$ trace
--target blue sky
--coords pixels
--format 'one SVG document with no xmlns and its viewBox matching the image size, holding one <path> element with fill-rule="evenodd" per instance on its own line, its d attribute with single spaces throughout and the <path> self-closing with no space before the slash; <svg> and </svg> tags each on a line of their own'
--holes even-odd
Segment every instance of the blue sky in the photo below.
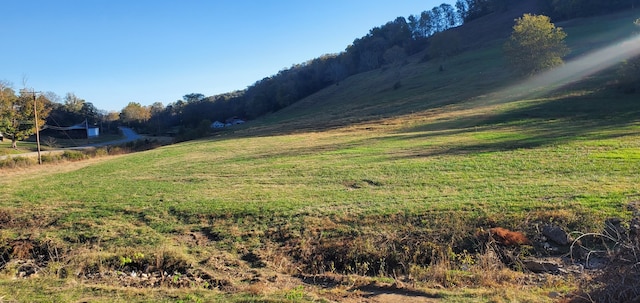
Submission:
<svg viewBox="0 0 640 303">
<path fill-rule="evenodd" d="M 0 0 L 0 79 L 12 82 L 15 89 L 22 88 L 25 81 L 27 87 L 42 91 L 51 91 L 62 97 L 69 92 L 95 105 L 98 109 L 119 111 L 130 102 L 138 102 L 144 105 L 160 102 L 166 105 L 190 93 L 201 93 L 208 96 L 245 88 L 260 79 L 275 74 L 280 70 L 325 54 L 342 52 L 354 39 L 364 36 L 372 28 L 393 20 L 399 16 L 408 17 L 443 3 L 453 4 L 456 0 L 251 0 L 153 0 Z"/>
</svg>

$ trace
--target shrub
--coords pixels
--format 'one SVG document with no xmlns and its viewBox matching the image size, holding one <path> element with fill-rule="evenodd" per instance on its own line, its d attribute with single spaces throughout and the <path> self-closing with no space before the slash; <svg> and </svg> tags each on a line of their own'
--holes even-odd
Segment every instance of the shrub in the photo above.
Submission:
<svg viewBox="0 0 640 303">
<path fill-rule="evenodd" d="M 83 160 L 88 158 L 88 156 L 84 153 L 80 151 L 65 151 L 62 156 L 63 158 L 68 160 L 71 161 L 78 161 Z"/>
<path fill-rule="evenodd" d="M 2 160 L 0 160 L 0 167 L 3 168 L 10 168 L 27 167 L 31 165 L 37 164 L 37 160 L 32 158 L 26 157 L 12 157 Z"/>
<path fill-rule="evenodd" d="M 61 157 L 60 155 L 50 154 L 45 154 L 41 156 L 41 158 L 43 163 L 57 163 L 61 161 Z"/>
<path fill-rule="evenodd" d="M 94 151 L 94 156 L 97 157 L 102 157 L 110 155 L 108 149 L 103 147 L 104 148 L 99 148 Z"/>
<path fill-rule="evenodd" d="M 504 46 L 504 52 L 513 68 L 524 75 L 534 74 L 563 64 L 562 58 L 568 54 L 569 50 L 564 41 L 566 34 L 562 29 L 550 22 L 550 17 L 526 14 L 522 17 L 517 19 L 511 36 Z"/>
</svg>

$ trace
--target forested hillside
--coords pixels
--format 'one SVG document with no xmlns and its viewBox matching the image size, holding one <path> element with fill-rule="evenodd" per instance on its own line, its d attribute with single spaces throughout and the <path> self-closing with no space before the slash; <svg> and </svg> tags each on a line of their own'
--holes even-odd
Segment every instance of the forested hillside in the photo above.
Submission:
<svg viewBox="0 0 640 303">
<path fill-rule="evenodd" d="M 498 0 L 458 0 L 454 6 L 444 4 L 407 17 L 399 17 L 385 24 L 371 29 L 367 35 L 358 38 L 341 53 L 324 55 L 282 70 L 272 76 L 259 80 L 244 90 L 209 97 L 199 94 L 188 94 L 185 98 L 164 107 L 155 105 L 149 118 L 129 121 L 149 126 L 148 130 L 161 132 L 179 125 L 185 129 L 196 129 L 217 120 L 223 122 L 230 117 L 240 117 L 244 119 L 253 119 L 286 107 L 331 85 L 339 85 L 346 78 L 360 73 L 381 68 L 389 68 L 409 63 L 408 58 L 418 56 L 421 61 L 442 60 L 459 52 L 476 48 L 497 39 L 504 39 L 510 34 L 514 19 L 526 13 L 550 15 L 554 20 L 564 20 L 569 18 L 602 14 L 634 7 L 637 0 L 600 1 L 586 0 L 561 1 L 555 0 L 532 0 L 520 1 Z"/>
<path fill-rule="evenodd" d="M 117 124 L 134 127 L 143 132 L 155 134 L 179 134 L 180 139 L 190 139 L 206 135 L 213 120 L 224 122 L 235 117 L 245 120 L 252 120 L 280 110 L 333 85 L 338 86 L 349 77 L 373 70 L 395 68 L 414 62 L 437 62 L 441 69 L 446 69 L 446 59 L 463 51 L 471 51 L 500 39 L 505 39 L 509 36 L 515 19 L 526 13 L 547 15 L 555 22 L 581 17 L 598 15 L 635 8 L 640 0 L 614 0 L 610 1 L 588 0 L 457 0 L 455 5 L 443 4 L 406 17 L 401 16 L 382 25 L 373 28 L 364 36 L 357 38 L 340 53 L 323 55 L 281 70 L 274 75 L 260 79 L 245 89 L 214 96 L 192 93 L 185 94 L 183 99 L 165 105 L 159 102 L 147 106 L 133 101 L 119 112 L 107 113 L 96 108 L 90 103 L 70 93 L 60 100 L 54 96 L 49 97 L 51 112 L 46 124 L 57 126 L 69 126 L 85 120 L 92 125 L 100 125 L 105 133 L 114 129 Z M 397 87 L 403 84 L 393 82 Z"/>
</svg>

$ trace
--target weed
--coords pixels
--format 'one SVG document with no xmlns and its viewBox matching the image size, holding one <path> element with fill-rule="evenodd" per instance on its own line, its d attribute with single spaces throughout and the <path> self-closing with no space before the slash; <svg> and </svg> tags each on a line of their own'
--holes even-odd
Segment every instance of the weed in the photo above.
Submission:
<svg viewBox="0 0 640 303">
<path fill-rule="evenodd" d="M 181 277 L 182 277 L 182 274 L 180 273 L 174 273 L 172 278 L 172 282 L 174 283 L 178 283 L 179 282 Z"/>
<path fill-rule="evenodd" d="M 131 258 L 124 256 L 119 256 L 120 267 L 125 267 L 127 265 L 132 263 L 133 262 Z"/>
<path fill-rule="evenodd" d="M 296 302 L 301 300 L 304 299 L 305 295 L 304 287 L 302 286 L 296 286 L 296 287 L 286 292 L 285 297 L 289 300 Z"/>
</svg>

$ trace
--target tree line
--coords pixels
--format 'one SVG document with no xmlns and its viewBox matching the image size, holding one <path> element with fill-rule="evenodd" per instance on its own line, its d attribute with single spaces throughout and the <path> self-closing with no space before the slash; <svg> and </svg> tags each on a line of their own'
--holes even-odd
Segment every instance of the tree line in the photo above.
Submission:
<svg viewBox="0 0 640 303">
<path fill-rule="evenodd" d="M 341 81 L 352 75 L 384 67 L 395 67 L 405 63 L 408 56 L 427 50 L 427 59 L 438 57 L 444 58 L 458 50 L 460 42 L 447 30 L 486 15 L 509 9 L 510 0 L 457 0 L 454 6 L 445 3 L 406 18 L 400 17 L 381 26 L 372 28 L 365 36 L 356 39 L 341 53 L 329 54 L 283 69 L 276 74 L 259 80 L 243 90 L 211 96 L 195 93 L 187 94 L 180 100 L 164 105 L 160 101 L 146 107 L 136 102 L 131 102 L 119 112 L 106 112 L 98 109 L 90 103 L 69 92 L 62 100 L 53 93 L 41 94 L 37 99 L 42 102 L 42 109 L 48 111 L 47 124 L 58 126 L 69 126 L 86 120 L 90 125 L 100 125 L 103 132 L 116 131 L 115 124 L 123 124 L 151 134 L 175 134 L 187 140 L 206 134 L 212 121 L 224 122 L 231 118 L 253 119 L 286 107 L 330 85 L 340 85 Z M 561 19 L 600 14 L 635 7 L 640 0 L 539 0 L 544 2 L 551 18 Z M 29 131 L 20 131 L 18 126 L 10 126 L 12 121 L 19 121 L 14 109 L 26 110 L 24 115 L 28 115 L 27 93 L 16 94 L 4 81 L 0 87 L 0 109 L 1 119 L 0 130 L 16 138 L 26 137 Z M 513 64 L 524 74 L 535 72 L 540 65 L 542 69 L 559 64 L 557 59 L 533 60 L 530 54 L 517 53 L 517 45 L 525 45 L 529 38 L 518 41 L 512 38 L 505 47 L 506 54 L 514 62 L 526 62 L 532 66 Z M 562 56 L 567 52 L 561 47 L 554 51 Z M 25 104 L 12 107 L 19 100 Z M 547 24 L 550 20 L 544 20 L 538 24 Z M 529 46 L 523 48 L 529 51 L 534 48 Z"/>
<path fill-rule="evenodd" d="M 340 54 L 327 54 L 300 64 L 283 69 L 276 74 L 259 80 L 243 90 L 207 97 L 201 94 L 193 93 L 167 105 L 157 102 L 149 106 L 144 106 L 137 102 L 131 102 L 118 113 L 101 111 L 91 104 L 69 92 L 63 100 L 54 94 L 49 92 L 45 108 L 49 110 L 46 123 L 55 126 L 68 126 L 86 121 L 90 125 L 100 125 L 104 132 L 115 131 L 115 124 L 122 124 L 147 132 L 157 134 L 175 133 L 188 137 L 197 136 L 209 121 L 224 121 L 233 117 L 252 119 L 284 108 L 330 85 L 339 85 L 342 80 L 352 75 L 386 66 L 392 66 L 404 63 L 407 57 L 424 50 L 428 45 L 428 38 L 473 19 L 502 8 L 509 0 L 458 0 L 454 6 L 445 3 L 407 18 L 399 17 L 383 25 L 371 29 L 367 35 L 356 39 Z"/>
<path fill-rule="evenodd" d="M 24 89 L 16 93 L 8 82 L 4 81 L 0 81 L 0 134 L 4 138 L 11 139 L 13 149 L 17 147 L 17 141 L 22 140 L 35 132 L 36 124 L 40 129 L 45 123 L 46 118 L 51 110 L 51 102 L 45 94 L 38 94 L 32 89 L 28 90 Z"/>
<path fill-rule="evenodd" d="M 85 123 L 89 126 L 99 126 L 102 132 L 117 132 L 117 123 L 120 118 L 119 114 L 114 112 L 110 113 L 97 109 L 93 104 L 78 97 L 73 93 L 67 93 L 63 99 L 52 92 L 38 92 L 31 88 L 27 89 L 14 90 L 13 85 L 7 81 L 0 81 L 0 135 L 5 139 L 11 140 L 13 149 L 17 147 L 17 141 L 23 140 L 36 133 L 36 124 L 43 135 L 67 139 L 73 139 L 87 136 L 83 133 L 49 131 L 45 126 L 64 127 Z"/>
<path fill-rule="evenodd" d="M 460 42 L 446 30 L 493 13 L 508 10 L 513 0 L 457 0 L 454 6 L 445 3 L 406 18 L 400 17 L 381 26 L 372 28 L 365 36 L 356 39 L 340 54 L 327 54 L 300 64 L 282 70 L 272 76 L 263 78 L 244 90 L 207 97 L 201 94 L 189 94 L 163 108 L 160 103 L 149 108 L 148 128 L 159 132 L 178 127 L 182 131 L 203 129 L 206 123 L 202 122 L 223 121 L 232 117 L 254 119 L 265 114 L 277 111 L 331 85 L 340 85 L 341 81 L 352 75 L 384 67 L 391 67 L 405 63 L 408 57 L 426 49 L 428 58 L 444 57 L 458 51 Z M 548 21 L 581 16 L 604 14 L 633 7 L 638 0 L 539 0 L 548 5 L 546 9 L 551 17 Z M 548 58 L 536 60 L 531 59 L 519 60 L 511 48 L 506 47 L 506 55 L 515 61 L 526 62 L 532 66 L 513 64 L 523 75 L 557 65 L 558 61 L 554 62 Z M 551 52 L 561 57 L 567 54 L 567 50 L 560 47 Z M 558 37 L 555 32 L 551 37 Z"/>
<path fill-rule="evenodd" d="M 280 110 L 330 85 L 340 85 L 341 81 L 352 75 L 388 66 L 396 66 L 406 62 L 406 58 L 428 48 L 428 38 L 462 24 L 467 21 L 503 8 L 508 0 L 458 0 L 455 6 L 445 3 L 409 17 L 399 17 L 381 26 L 372 28 L 365 36 L 356 39 L 343 52 L 336 54 L 326 54 L 312 60 L 283 69 L 276 74 L 257 81 L 244 90 L 206 97 L 201 94 L 189 94 L 165 107 L 157 104 L 148 108 L 148 118 L 143 115 L 130 119 L 127 112 L 140 108 L 140 104 L 130 103 L 122 112 L 126 122 L 133 126 L 141 126 L 146 125 L 147 131 L 162 132 L 177 128 L 181 131 L 196 130 L 203 127 L 202 121 L 224 121 L 233 117 L 241 117 L 247 119 L 254 119 L 263 115 Z"/>
</svg>

